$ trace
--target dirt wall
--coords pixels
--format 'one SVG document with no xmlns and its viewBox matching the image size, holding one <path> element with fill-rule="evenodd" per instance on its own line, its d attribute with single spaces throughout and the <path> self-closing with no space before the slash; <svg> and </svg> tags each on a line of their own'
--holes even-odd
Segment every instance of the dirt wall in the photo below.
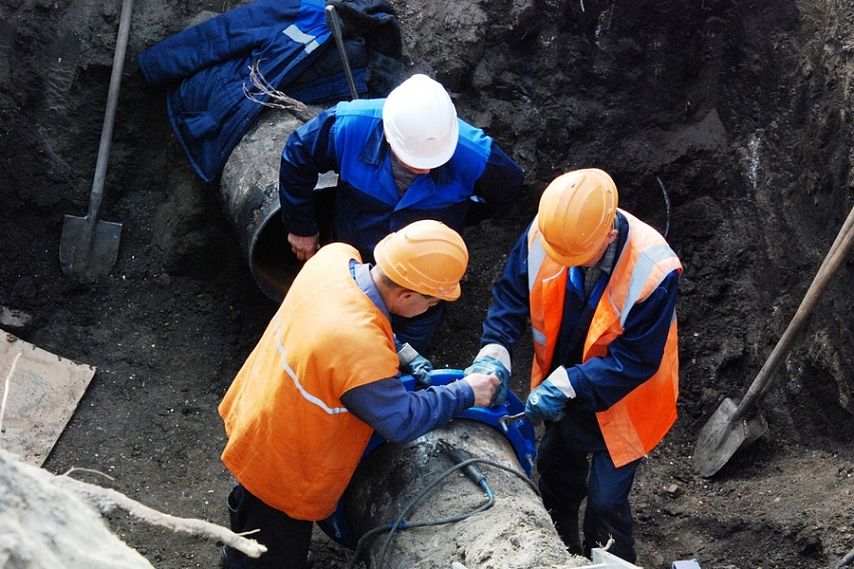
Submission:
<svg viewBox="0 0 854 569">
<path fill-rule="evenodd" d="M 854 546 L 854 419 L 852 415 L 852 265 L 849 259 L 828 289 L 762 405 L 771 432 L 711 481 L 694 476 L 689 465 L 697 432 L 722 398 L 741 396 L 784 330 L 851 205 L 851 3 L 839 0 L 808 2 L 519 0 L 395 2 L 404 34 L 407 69 L 436 75 L 453 92 L 461 116 L 485 129 L 527 170 L 524 201 L 466 233 L 473 259 L 462 299 L 449 310 L 430 355 L 439 366 L 463 367 L 475 353 L 490 288 L 507 252 L 526 224 L 547 181 L 563 170 L 594 165 L 612 172 L 621 190 L 621 205 L 664 231 L 685 265 L 680 291 L 681 417 L 670 436 L 643 464 L 633 493 L 641 565 L 666 568 L 675 559 L 696 557 L 706 567 L 822 567 Z M 217 459 L 224 441 L 215 406 L 275 308 L 253 283 L 215 189 L 196 180 L 167 125 L 163 91 L 144 86 L 132 59 L 126 66 L 106 184 L 103 218 L 124 223 L 119 259 L 109 279 L 83 286 L 62 275 L 57 259 L 63 214 L 85 214 L 105 102 L 120 3 L 85 0 L 0 0 L 0 193 L 0 304 L 27 312 L 33 319 L 16 334 L 50 351 L 97 366 L 99 372 L 45 467 L 56 473 L 73 466 L 101 469 L 116 477 L 115 487 L 148 504 L 178 515 L 226 523 L 224 500 L 232 482 Z M 159 568 L 212 567 L 216 562 L 216 544 L 173 536 L 116 518 L 116 530 Z M 237 2 L 136 0 L 129 56 L 178 31 L 200 10 L 223 11 Z M 314 549 L 315 566 L 344 566 L 347 554 L 318 534 Z M 524 340 L 514 352 L 514 389 L 524 397 L 530 352 Z"/>
</svg>

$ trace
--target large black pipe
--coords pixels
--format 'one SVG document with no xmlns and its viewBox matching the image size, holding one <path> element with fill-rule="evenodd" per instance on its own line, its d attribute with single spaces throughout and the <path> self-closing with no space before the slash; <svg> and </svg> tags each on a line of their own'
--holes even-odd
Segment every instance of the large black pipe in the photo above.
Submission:
<svg viewBox="0 0 854 569">
<path fill-rule="evenodd" d="M 287 137 L 303 123 L 286 110 L 265 109 L 231 154 L 222 172 L 220 186 L 223 209 L 238 238 L 241 250 L 248 263 L 252 276 L 262 292 L 277 303 L 281 300 L 302 265 L 291 252 L 280 216 L 280 204 L 278 194 L 278 172 L 282 150 Z M 321 224 L 331 211 L 337 176 L 332 172 L 321 175 L 315 190 L 315 205 Z M 320 109 L 311 109 L 314 115 Z"/>
</svg>

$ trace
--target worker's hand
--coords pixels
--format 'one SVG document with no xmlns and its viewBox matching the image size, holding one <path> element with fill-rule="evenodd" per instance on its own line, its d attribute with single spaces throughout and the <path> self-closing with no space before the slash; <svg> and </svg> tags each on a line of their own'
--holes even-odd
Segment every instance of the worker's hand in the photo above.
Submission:
<svg viewBox="0 0 854 569">
<path fill-rule="evenodd" d="M 404 343 L 398 352 L 399 366 L 400 370 L 413 376 L 416 380 L 417 385 L 421 387 L 429 387 L 432 382 L 430 374 L 433 369 L 432 363 L 425 357 L 421 355 L 413 348 L 408 343 Z"/>
<path fill-rule="evenodd" d="M 570 399 L 575 398 L 576 394 L 570 382 L 565 368 L 561 366 L 556 369 L 536 388 L 528 396 L 525 407 L 525 415 L 531 422 L 549 421 L 556 422 L 563 418 L 565 404 Z"/>
<path fill-rule="evenodd" d="M 300 236 L 289 232 L 288 237 L 288 242 L 290 245 L 293 252 L 299 260 L 304 261 L 308 260 L 316 253 L 320 246 L 319 243 L 319 233 L 311 236 Z"/>
<path fill-rule="evenodd" d="M 431 375 L 430 375 L 433 369 L 432 363 L 426 358 L 420 354 L 408 364 L 408 372 L 415 377 L 417 384 L 422 387 L 429 387 L 432 382 Z"/>
<path fill-rule="evenodd" d="M 477 373 L 490 375 L 496 377 L 499 382 L 493 398 L 490 405 L 500 405 L 506 401 L 510 376 L 510 358 L 509 353 L 506 348 L 498 344 L 489 344 L 482 348 L 472 363 L 464 372 L 464 376 Z"/>
<path fill-rule="evenodd" d="M 474 394 L 474 406 L 479 407 L 486 407 L 490 405 L 496 393 L 499 382 L 497 378 L 493 375 L 489 375 L 480 373 L 473 373 L 465 376 L 462 380 L 468 382 L 472 389 Z"/>
</svg>

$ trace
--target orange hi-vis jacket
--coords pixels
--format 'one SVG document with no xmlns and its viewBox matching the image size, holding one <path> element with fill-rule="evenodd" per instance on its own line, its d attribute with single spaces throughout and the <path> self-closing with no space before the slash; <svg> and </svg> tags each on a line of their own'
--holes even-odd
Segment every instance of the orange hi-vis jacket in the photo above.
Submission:
<svg viewBox="0 0 854 569">
<path fill-rule="evenodd" d="M 594 312 L 583 349 L 582 362 L 607 355 L 609 344 L 622 334 L 625 319 L 636 304 L 644 301 L 673 270 L 682 270 L 680 261 L 661 235 L 651 227 L 625 211 L 619 211 L 628 220 L 628 233 L 624 247 L 615 263 L 611 276 Z M 678 357 L 677 323 L 674 314 L 659 368 L 652 376 L 607 410 L 595 413 L 607 447 L 615 466 L 619 467 L 647 455 L 671 428 L 677 417 L 678 377 L 679 370 Z M 528 232 L 528 275 L 530 311 L 534 344 L 534 358 L 531 376 L 531 390 L 542 382 L 551 364 L 562 319 L 567 277 L 567 268 L 551 260 L 544 251 L 536 219 Z"/>
<path fill-rule="evenodd" d="M 374 429 L 347 411 L 340 397 L 352 388 L 395 376 L 399 366 L 390 322 L 353 280 L 348 262 L 361 260 L 355 248 L 338 242 L 323 248 L 306 263 L 293 282 L 283 302 L 259 342 L 242 367 L 220 405 L 219 412 L 224 421 L 228 441 L 222 455 L 223 462 L 240 484 L 266 504 L 296 519 L 315 521 L 331 516 L 363 454 Z"/>
</svg>

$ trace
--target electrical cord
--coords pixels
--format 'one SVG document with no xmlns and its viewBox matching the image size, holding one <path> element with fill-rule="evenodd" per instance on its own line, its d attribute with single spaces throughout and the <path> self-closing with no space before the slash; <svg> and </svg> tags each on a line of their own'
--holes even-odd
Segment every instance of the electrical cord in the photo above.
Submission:
<svg viewBox="0 0 854 569">
<path fill-rule="evenodd" d="M 484 459 L 474 457 L 458 463 L 443 472 L 409 501 L 393 523 L 371 529 L 359 538 L 349 565 L 350 569 L 355 568 L 365 543 L 380 533 L 388 531 L 389 535 L 385 539 L 381 552 L 378 568 L 382 569 L 395 533 L 399 530 L 439 525 L 461 521 L 475 514 L 491 508 L 495 501 L 495 497 L 485 478 L 477 482 L 487 495 L 486 501 L 472 511 L 440 520 L 430 520 L 407 523 L 402 520 L 412 508 L 441 482 L 456 471 L 467 469 L 476 464 L 486 464 L 508 472 L 522 479 L 539 496 L 539 489 L 524 473 L 489 459 Z"/>
<path fill-rule="evenodd" d="M 666 210 L 666 224 L 665 228 L 662 235 L 666 238 L 668 234 L 670 226 L 671 210 L 671 205 L 669 197 L 666 189 L 660 177 L 656 176 L 656 179 L 662 191 L 663 197 L 665 202 Z"/>
</svg>

